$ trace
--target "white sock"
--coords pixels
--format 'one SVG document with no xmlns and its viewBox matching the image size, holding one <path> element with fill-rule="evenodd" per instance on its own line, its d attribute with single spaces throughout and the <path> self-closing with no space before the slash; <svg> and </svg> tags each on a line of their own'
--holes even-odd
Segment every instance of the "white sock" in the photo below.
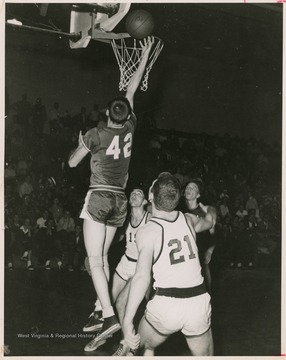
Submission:
<svg viewBox="0 0 286 360">
<path fill-rule="evenodd" d="M 50 260 L 47 260 L 45 265 L 48 266 L 50 265 Z"/>
<path fill-rule="evenodd" d="M 95 311 L 102 311 L 102 307 L 100 302 L 99 299 L 97 299 L 94 305 L 95 305 Z"/>
<path fill-rule="evenodd" d="M 29 259 L 27 262 L 27 267 L 31 266 L 31 261 Z"/>
<path fill-rule="evenodd" d="M 112 306 L 105 308 L 102 309 L 103 318 L 111 317 L 111 316 L 115 315 L 114 311 Z"/>
</svg>

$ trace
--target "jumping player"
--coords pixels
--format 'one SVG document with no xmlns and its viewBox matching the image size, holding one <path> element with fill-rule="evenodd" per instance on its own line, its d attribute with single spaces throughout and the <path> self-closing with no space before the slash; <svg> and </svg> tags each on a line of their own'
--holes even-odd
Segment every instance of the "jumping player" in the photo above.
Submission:
<svg viewBox="0 0 286 360">
<path fill-rule="evenodd" d="M 127 210 L 127 200 L 124 191 L 128 178 L 128 171 L 132 148 L 133 136 L 137 121 L 133 111 L 133 105 L 134 95 L 141 81 L 154 40 L 152 36 L 141 41 L 142 53 L 142 59 L 136 71 L 130 81 L 125 97 L 117 97 L 109 103 L 106 113 L 108 118 L 107 127 L 102 129 L 92 128 L 84 135 L 80 132 L 77 150 L 73 151 L 69 159 L 69 167 L 76 167 L 87 154 L 91 154 L 90 166 L 91 170 L 90 185 L 80 217 L 84 219 L 83 226 L 84 240 L 90 267 L 91 275 L 96 293 L 101 304 L 104 322 L 99 336 L 111 335 L 120 329 L 120 324 L 116 318 L 110 297 L 108 284 L 109 278 L 108 252 L 117 228 L 123 225 Z"/>
<path fill-rule="evenodd" d="M 210 296 L 206 291 L 203 280 L 196 242 L 196 232 L 204 231 L 213 227 L 215 223 L 216 213 L 207 208 L 205 218 L 198 218 L 191 214 L 185 214 L 175 210 L 179 202 L 181 193 L 180 185 L 175 177 L 169 173 L 161 173 L 157 179 L 152 185 L 149 199 L 152 203 L 152 217 L 147 224 L 138 230 L 136 238 L 139 255 L 135 274 L 131 281 L 128 300 L 122 327 L 124 335 L 124 340 L 128 348 L 135 349 L 140 345 L 144 351 L 144 356 L 154 356 L 154 350 L 173 333 L 180 331 L 184 334 L 189 348 L 193 356 L 200 356 L 213 355 L 213 344 L 210 320 L 211 314 Z M 149 285 L 151 271 L 153 271 L 154 283 L 156 290 L 154 298 L 148 302 L 145 313 L 139 325 L 138 334 L 135 334 L 133 322 L 135 314 Z M 127 352 L 122 351 L 121 355 Z"/>
<path fill-rule="evenodd" d="M 131 209 L 130 216 L 127 223 L 125 234 L 121 238 L 126 238 L 126 245 L 125 252 L 117 266 L 113 277 L 111 293 L 113 303 L 115 303 L 120 323 L 122 323 L 129 290 L 130 279 L 131 279 L 135 272 L 138 255 L 138 252 L 136 244 L 136 234 L 139 228 L 146 224 L 151 216 L 149 212 L 144 209 L 147 203 L 143 190 L 140 188 L 135 188 L 130 192 L 129 202 Z M 96 307 L 88 324 L 85 326 L 84 331 L 91 331 L 99 329 L 102 327 L 103 322 L 100 318 L 98 307 Z M 100 342 L 96 337 L 85 346 L 85 351 L 93 351 L 106 342 L 107 338 L 101 338 Z M 99 316 L 94 316 L 95 314 Z"/>
</svg>

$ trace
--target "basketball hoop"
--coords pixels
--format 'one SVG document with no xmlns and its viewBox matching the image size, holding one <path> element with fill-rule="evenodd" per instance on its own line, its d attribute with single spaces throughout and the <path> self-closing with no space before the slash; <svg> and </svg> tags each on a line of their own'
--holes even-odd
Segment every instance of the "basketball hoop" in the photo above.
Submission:
<svg viewBox="0 0 286 360">
<path fill-rule="evenodd" d="M 119 91 L 123 91 L 122 90 L 126 91 L 128 87 L 129 82 L 133 75 L 136 71 L 141 61 L 142 57 L 142 49 L 140 45 L 139 40 L 132 38 L 124 38 L 120 39 L 113 39 L 111 42 L 112 47 L 118 63 L 120 71 Z M 146 91 L 148 87 L 148 80 L 149 74 L 162 49 L 164 45 L 163 41 L 159 37 L 154 37 L 154 47 L 151 51 L 148 60 L 144 76 L 140 88 L 142 91 Z"/>
</svg>

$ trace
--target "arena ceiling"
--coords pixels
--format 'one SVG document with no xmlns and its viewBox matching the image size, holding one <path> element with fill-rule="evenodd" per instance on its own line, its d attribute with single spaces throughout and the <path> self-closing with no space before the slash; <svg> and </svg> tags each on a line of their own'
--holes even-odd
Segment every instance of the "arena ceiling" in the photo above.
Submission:
<svg viewBox="0 0 286 360">
<path fill-rule="evenodd" d="M 165 44 L 164 51 L 185 56 L 192 56 L 201 59 L 231 63 L 239 57 L 241 61 L 264 62 L 278 64 L 282 63 L 282 46 L 283 4 L 248 4 L 242 3 L 228 4 L 218 3 L 214 4 L 192 3 L 162 3 L 132 3 L 131 9 L 143 8 L 151 12 L 155 19 L 155 24 L 154 34 L 162 38 Z M 44 7 L 42 3 L 6 3 L 6 19 L 15 18 L 26 25 L 46 28 L 51 26 L 64 32 L 69 32 L 71 4 L 61 3 L 52 3 Z M 7 46 L 11 45 L 34 51 L 47 50 L 47 46 L 51 52 L 70 54 L 68 39 L 51 40 L 53 36 L 34 31 L 17 30 L 6 27 L 6 40 Z M 95 52 L 102 51 L 106 46 L 94 41 L 89 46 L 88 50 L 76 53 L 89 57 Z M 117 32 L 125 31 L 124 20 L 113 30 Z"/>
</svg>

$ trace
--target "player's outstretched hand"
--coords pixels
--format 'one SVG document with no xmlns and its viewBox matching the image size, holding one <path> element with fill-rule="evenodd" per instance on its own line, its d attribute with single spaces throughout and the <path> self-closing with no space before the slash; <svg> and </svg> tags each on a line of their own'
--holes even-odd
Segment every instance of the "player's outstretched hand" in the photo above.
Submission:
<svg viewBox="0 0 286 360">
<path fill-rule="evenodd" d="M 149 36 L 145 38 L 141 41 L 139 41 L 140 45 L 142 49 L 142 53 L 144 54 L 146 53 L 150 54 L 149 53 L 154 43 L 154 38 L 153 36 Z"/>
<path fill-rule="evenodd" d="M 83 143 L 82 136 L 82 132 L 80 129 L 78 140 L 78 146 L 81 146 Z"/>
<path fill-rule="evenodd" d="M 124 339 L 126 343 L 130 348 L 134 350 L 138 349 L 138 348 L 140 344 L 140 335 L 135 333 L 135 331 L 134 327 L 132 323 L 124 323 L 122 327 L 122 330 L 124 334 Z"/>
</svg>

